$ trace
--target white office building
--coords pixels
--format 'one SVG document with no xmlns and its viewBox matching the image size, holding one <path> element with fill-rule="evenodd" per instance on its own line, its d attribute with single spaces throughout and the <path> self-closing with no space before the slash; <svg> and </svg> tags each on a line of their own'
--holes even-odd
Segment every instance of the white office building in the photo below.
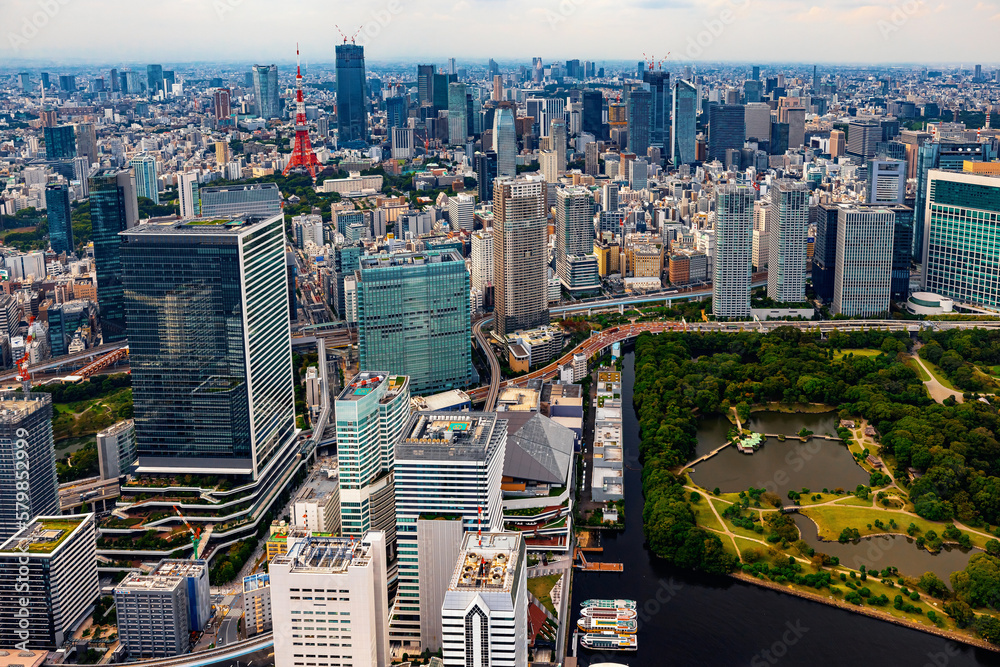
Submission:
<svg viewBox="0 0 1000 667">
<path fill-rule="evenodd" d="M 775 301 L 796 303 L 805 301 L 805 281 L 809 216 L 809 193 L 805 182 L 783 179 L 778 181 L 770 188 L 771 206 L 767 221 L 769 237 L 768 264 L 768 296 Z"/>
<path fill-rule="evenodd" d="M 750 186 L 730 184 L 718 187 L 715 232 L 715 250 L 712 274 L 713 286 L 713 314 L 718 318 L 748 318 L 750 314 L 750 292 L 753 252 L 753 229 L 754 191 Z"/>
<path fill-rule="evenodd" d="M 443 658 L 445 667 L 527 667 L 527 600 L 525 547 L 522 535 L 515 533 L 467 533 L 464 538 L 441 609 L 442 624 L 444 637 Z"/>
<path fill-rule="evenodd" d="M 507 420 L 498 419 L 496 413 L 429 411 L 415 413 L 407 424 L 396 448 L 396 508 L 399 561 L 399 590 L 393 612 L 392 639 L 403 644 L 435 651 L 442 646 L 440 610 L 463 535 L 468 532 L 485 531 L 495 532 L 502 529 L 502 501 L 501 480 L 507 440 Z"/>
<path fill-rule="evenodd" d="M 413 157 L 414 153 L 414 129 L 407 127 L 396 127 L 391 129 L 391 154 L 393 159 L 409 159 Z"/>
<path fill-rule="evenodd" d="M 838 213 L 836 248 L 836 267 L 834 275 L 834 294 L 831 312 L 848 316 L 871 316 L 889 312 L 890 301 L 895 214 L 887 208 L 859 208 L 842 205 Z"/>
<path fill-rule="evenodd" d="M 475 202 L 473 197 L 465 193 L 460 193 L 448 199 L 448 217 L 452 231 L 473 231 L 475 220 L 474 216 Z"/>
<path fill-rule="evenodd" d="M 310 537 L 297 542 L 285 553 L 274 557 L 269 566 L 269 571 L 275 667 L 342 667 L 367 666 L 384 667 L 389 664 L 387 577 L 384 534 L 373 530 L 360 539 L 343 537 Z"/>
<path fill-rule="evenodd" d="M 201 213 L 198 178 L 197 174 L 193 172 L 177 173 L 177 180 L 181 219 L 189 219 L 198 217 Z"/>
<path fill-rule="evenodd" d="M 334 412 L 336 416 L 342 536 L 358 538 L 372 530 L 382 531 L 384 543 L 389 550 L 389 558 L 393 560 L 395 540 L 395 524 L 393 488 L 394 446 L 409 415 L 410 396 L 409 378 L 376 371 L 362 371 L 349 382 L 335 402 Z"/>
</svg>

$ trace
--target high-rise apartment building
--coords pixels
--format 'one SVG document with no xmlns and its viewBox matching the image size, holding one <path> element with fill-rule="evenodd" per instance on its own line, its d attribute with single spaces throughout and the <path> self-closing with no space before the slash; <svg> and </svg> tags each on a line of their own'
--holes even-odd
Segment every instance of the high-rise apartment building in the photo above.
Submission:
<svg viewBox="0 0 1000 667">
<path fill-rule="evenodd" d="M 252 65 L 252 76 L 255 110 L 258 116 L 265 119 L 277 118 L 281 116 L 281 107 L 279 97 L 277 65 Z"/>
<path fill-rule="evenodd" d="M 368 138 L 366 103 L 366 81 L 364 47 L 353 43 L 336 45 L 336 64 L 338 143 L 342 148 L 367 144 Z"/>
<path fill-rule="evenodd" d="M 593 196 L 589 189 L 581 186 L 571 186 L 557 190 L 556 196 L 556 263 L 557 273 L 562 284 L 569 292 L 600 289 L 597 258 L 593 253 L 594 228 L 593 223 L 594 201 Z"/>
<path fill-rule="evenodd" d="M 933 169 L 928 171 L 923 250 L 923 289 L 959 302 L 997 308 L 1000 304 L 1000 226 L 997 221 L 1000 216 L 1000 177 Z"/>
<path fill-rule="evenodd" d="M 51 420 L 53 412 L 51 395 L 44 393 L 27 393 L 1 392 L 0 397 L 0 541 L 14 535 L 31 517 L 55 515 L 59 513 L 56 471 Z M 28 471 L 30 478 L 27 484 L 24 471 Z"/>
<path fill-rule="evenodd" d="M 517 175 L 516 168 L 517 142 L 514 112 L 510 107 L 500 107 L 494 114 L 493 136 L 494 142 L 494 150 L 497 156 L 497 178 L 508 177 L 513 178 Z"/>
<path fill-rule="evenodd" d="M 76 145 L 76 155 L 79 157 L 85 157 L 87 166 L 97 163 L 99 159 L 96 130 L 92 123 L 79 123 L 74 126 L 74 130 Z"/>
<path fill-rule="evenodd" d="M 265 219 L 247 218 L 224 220 L 208 218 L 141 225 L 122 235 L 122 248 L 139 472 L 155 473 L 231 474 L 245 476 L 262 484 L 287 458 L 296 437 L 287 284 L 285 268 L 283 216 Z"/>
<path fill-rule="evenodd" d="M 155 157 L 147 153 L 143 153 L 130 160 L 129 165 L 132 168 L 135 179 L 137 197 L 144 197 L 152 200 L 155 204 L 159 204 L 159 199 L 157 171 L 157 165 Z"/>
<path fill-rule="evenodd" d="M 484 292 L 493 285 L 493 239 L 491 230 L 480 230 L 473 233 L 470 238 L 470 280 L 472 288 Z"/>
<path fill-rule="evenodd" d="M 8 539 L 0 544 L 0 635 L 8 647 L 22 645 L 29 649 L 57 650 L 68 640 L 90 612 L 99 595 L 96 543 L 97 536 L 95 514 L 62 515 L 54 514 L 21 520 L 22 527 Z"/>
<path fill-rule="evenodd" d="M 449 143 L 455 145 L 464 145 L 468 137 L 468 120 L 466 96 L 467 90 L 466 83 L 453 82 L 448 85 L 448 131 Z"/>
<path fill-rule="evenodd" d="M 805 300 L 806 245 L 809 221 L 809 192 L 804 182 L 782 179 L 775 182 L 771 190 L 771 206 L 768 217 L 769 244 L 768 261 L 768 297 L 779 302 L 801 302 Z"/>
<path fill-rule="evenodd" d="M 531 329 L 549 323 L 548 301 L 546 289 L 547 279 L 547 218 L 545 209 L 547 185 L 543 179 L 529 176 L 515 179 L 498 179 L 494 184 L 493 224 L 494 256 L 495 310 L 494 331 L 502 337 L 519 330 Z"/>
<path fill-rule="evenodd" d="M 454 231 L 473 231 L 475 222 L 474 214 L 475 202 L 474 198 L 470 195 L 465 193 L 458 193 L 455 197 L 450 197 L 448 201 L 448 217 L 451 229 Z"/>
<path fill-rule="evenodd" d="M 750 289 L 752 268 L 754 196 L 754 191 L 750 186 L 729 184 L 718 188 L 717 195 L 715 232 L 716 246 L 713 264 L 713 314 L 718 318 L 747 318 L 750 314 Z"/>
<path fill-rule="evenodd" d="M 836 158 L 846 154 L 846 141 L 844 131 L 835 129 L 830 132 L 829 150 L 831 158 Z"/>
<path fill-rule="evenodd" d="M 381 667 L 390 663 L 388 628 L 389 613 L 386 581 L 385 538 L 379 531 L 372 531 L 359 538 L 312 536 L 296 542 L 286 553 L 275 556 L 269 566 L 269 572 L 274 645 L 275 667 L 293 667 L 310 662 L 317 667 L 341 667 L 345 665 L 372 665 Z"/>
<path fill-rule="evenodd" d="M 834 275 L 834 293 L 831 309 L 831 313 L 849 316 L 874 316 L 889 312 L 893 256 L 894 213 L 886 208 L 861 208 L 844 205 L 840 207 L 837 229 L 836 268 Z"/>
<path fill-rule="evenodd" d="M 469 665 L 501 665 L 513 667 L 528 667 L 527 627 L 528 611 L 526 551 L 523 536 L 517 533 L 486 533 L 479 535 L 467 533 L 464 537 L 441 608 L 443 643 L 443 658 L 445 667 L 465 667 Z"/>
<path fill-rule="evenodd" d="M 673 94 L 671 144 L 671 161 L 675 166 L 694 163 L 697 159 L 696 125 L 698 101 L 698 89 L 693 83 L 683 80 L 678 80 L 673 87 Z"/>
<path fill-rule="evenodd" d="M 70 200 L 68 185 L 64 182 L 46 186 L 45 194 L 50 244 L 53 251 L 58 254 L 65 253 L 69 254 L 74 252 L 75 248 L 72 225 Z"/>
<path fill-rule="evenodd" d="M 90 177 L 89 185 L 92 232 L 97 279 L 97 292 L 103 343 L 126 340 L 126 330 L 122 276 L 122 263 L 120 254 L 121 240 L 120 233 L 134 227 L 138 221 L 138 205 L 134 177 L 131 170 L 109 168 L 100 170 Z"/>
<path fill-rule="evenodd" d="M 213 92 L 213 99 L 214 115 L 217 120 L 221 120 L 228 119 L 231 114 L 231 94 L 229 88 L 223 88 Z"/>
<path fill-rule="evenodd" d="M 409 416 L 410 392 L 409 378 L 383 372 L 363 371 L 351 379 L 334 403 L 337 433 L 338 453 L 342 535 L 358 539 L 371 530 L 381 531 L 383 543 L 389 560 L 394 560 L 395 546 L 394 446 Z"/>
<path fill-rule="evenodd" d="M 710 106 L 709 138 L 708 155 L 709 160 L 718 160 L 725 163 L 727 149 L 741 150 L 745 140 L 745 110 L 743 105 L 735 104 L 724 104 Z"/>
<path fill-rule="evenodd" d="M 441 607 L 464 532 L 502 530 L 502 501 L 501 480 L 507 440 L 507 423 L 492 412 L 416 412 L 410 417 L 396 446 L 396 513 L 399 560 L 399 591 L 394 609 L 393 639 L 434 651 L 442 646 Z"/>
<path fill-rule="evenodd" d="M 362 257 L 356 274 L 359 356 L 361 368 L 378 368 L 410 377 L 410 388 L 416 393 L 438 392 L 467 386 L 472 381 L 470 312 L 469 307 L 469 278 L 462 256 L 454 250 L 445 250 Z"/>
</svg>

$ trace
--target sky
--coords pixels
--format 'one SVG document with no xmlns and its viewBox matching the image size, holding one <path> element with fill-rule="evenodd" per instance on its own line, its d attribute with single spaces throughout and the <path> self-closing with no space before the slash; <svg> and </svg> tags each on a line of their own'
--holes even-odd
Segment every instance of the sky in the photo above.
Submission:
<svg viewBox="0 0 1000 667">
<path fill-rule="evenodd" d="M 1000 1 L 962 0 L 516 0 L 216 0 L 2 0 L 0 8 L 0 62 L 57 61 L 103 64 L 154 62 L 173 64 L 196 61 L 265 62 L 292 60 L 297 41 L 307 62 L 331 62 L 336 44 L 343 41 L 337 25 L 350 37 L 361 27 L 356 43 L 364 44 L 368 61 L 408 60 L 443 63 L 446 58 L 517 60 L 540 56 L 547 62 L 576 58 L 583 60 L 641 60 L 644 55 L 680 63 L 703 61 L 861 63 L 990 64 L 996 56 L 995 36 L 1000 24 Z"/>
</svg>

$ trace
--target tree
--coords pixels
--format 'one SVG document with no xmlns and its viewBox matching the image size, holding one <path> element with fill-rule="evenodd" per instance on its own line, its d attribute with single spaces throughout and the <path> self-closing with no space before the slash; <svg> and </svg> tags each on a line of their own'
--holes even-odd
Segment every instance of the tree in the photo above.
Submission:
<svg viewBox="0 0 1000 667">
<path fill-rule="evenodd" d="M 934 573 L 928 571 L 923 574 L 919 581 L 918 586 L 928 594 L 934 597 L 941 599 L 947 598 L 950 592 L 945 583 Z"/>
<path fill-rule="evenodd" d="M 965 569 L 951 574 L 951 582 L 956 596 L 971 607 L 996 606 L 1000 601 L 1000 558 L 983 553 L 977 553 L 971 557 Z"/>
</svg>

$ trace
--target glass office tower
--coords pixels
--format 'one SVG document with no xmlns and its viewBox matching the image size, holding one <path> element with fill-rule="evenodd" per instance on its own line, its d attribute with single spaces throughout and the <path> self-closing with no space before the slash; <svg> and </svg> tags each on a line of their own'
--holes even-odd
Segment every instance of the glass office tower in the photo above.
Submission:
<svg viewBox="0 0 1000 667">
<path fill-rule="evenodd" d="M 415 393 L 429 393 L 464 387 L 472 381 L 469 279 L 462 256 L 453 250 L 438 252 L 412 253 L 361 257 L 357 280 L 357 305 L 360 365 L 361 369 L 382 368 L 391 373 L 410 376 L 410 389 Z"/>
<path fill-rule="evenodd" d="M 930 170 L 927 175 L 928 187 L 923 249 L 923 289 L 965 303 L 993 307 L 1000 306 L 1000 186 L 1000 177 L 942 170 Z"/>
<path fill-rule="evenodd" d="M 143 472 L 185 472 L 258 476 L 273 456 L 295 438 L 295 417 L 287 285 L 285 270 L 283 217 L 278 215 L 263 219 L 246 216 L 229 220 L 199 219 L 146 224 L 121 234 L 139 470 Z"/>
<path fill-rule="evenodd" d="M 629 151 L 640 157 L 646 156 L 650 145 L 653 96 L 649 90 L 635 89 L 628 93 L 628 134 L 627 147 Z"/>
<path fill-rule="evenodd" d="M 678 80 L 674 86 L 674 93 L 672 103 L 671 161 L 675 166 L 694 163 L 697 159 L 696 123 L 698 96 L 698 91 L 694 84 L 683 80 Z"/>
<path fill-rule="evenodd" d="M 129 165 L 133 170 L 135 175 L 137 195 L 151 200 L 156 204 L 160 204 L 158 190 L 156 158 L 146 152 L 130 160 Z"/>
<path fill-rule="evenodd" d="M 336 46 L 337 119 L 339 136 L 338 140 L 341 147 L 357 144 L 367 144 L 368 136 L 365 105 L 366 101 L 366 78 L 363 46 L 345 43 Z"/>
<path fill-rule="evenodd" d="M 46 206 L 50 243 L 53 253 L 71 253 L 75 250 L 71 217 L 71 209 L 68 186 L 63 182 L 57 184 L 47 185 L 45 192 Z"/>
<path fill-rule="evenodd" d="M 89 180 L 91 219 L 97 282 L 97 292 L 103 343 L 126 340 L 126 322 L 123 302 L 122 265 L 120 254 L 121 238 L 118 234 L 135 226 L 138 220 L 138 206 L 135 185 L 131 170 L 109 168 L 99 170 Z"/>
<path fill-rule="evenodd" d="M 742 149 L 745 139 L 745 106 L 736 104 L 723 104 L 710 107 L 708 159 L 725 162 L 727 149 Z"/>
<path fill-rule="evenodd" d="M 64 126 L 48 127 L 43 128 L 43 134 L 46 147 L 46 159 L 53 160 L 71 159 L 76 157 L 76 147 L 75 130 L 73 126 L 69 125 Z"/>
<path fill-rule="evenodd" d="M 276 65 L 253 65 L 252 70 L 252 78 L 256 112 L 258 116 L 267 119 L 280 117 L 281 112 L 278 88 L 278 74 Z"/>
</svg>

